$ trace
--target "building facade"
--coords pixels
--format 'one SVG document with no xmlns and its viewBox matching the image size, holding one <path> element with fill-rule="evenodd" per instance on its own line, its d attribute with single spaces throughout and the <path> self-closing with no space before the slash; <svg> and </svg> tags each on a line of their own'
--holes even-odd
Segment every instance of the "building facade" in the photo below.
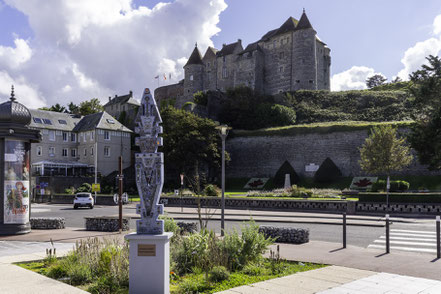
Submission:
<svg viewBox="0 0 441 294">
<path fill-rule="evenodd" d="M 31 162 L 32 174 L 39 176 L 81 176 L 94 173 L 95 161 L 97 162 L 97 170 L 103 177 L 118 169 L 118 159 L 121 154 L 123 158 L 123 169 L 131 165 L 131 141 L 130 136 L 132 131 L 120 123 L 108 113 L 102 112 L 89 115 L 82 117 L 65 113 L 40 110 L 30 110 L 32 117 L 30 127 L 41 130 L 42 142 L 31 144 Z"/>
<path fill-rule="evenodd" d="M 109 96 L 109 101 L 104 106 L 104 111 L 106 112 L 121 122 L 126 126 L 133 130 L 134 126 L 134 118 L 136 117 L 138 109 L 140 104 L 137 100 L 133 98 L 133 92 L 129 90 L 129 94 L 120 96 L 115 95 L 113 98 Z"/>
<path fill-rule="evenodd" d="M 180 92 L 175 90 L 181 84 L 176 84 L 158 88 L 155 92 L 155 98 L 158 102 L 162 99 L 176 98 L 179 105 L 192 100 L 193 94 L 199 91 L 216 90 L 224 90 L 238 86 L 247 86 L 259 92 L 272 95 L 283 92 L 304 89 L 313 90 L 330 89 L 330 66 L 331 62 L 330 51 L 326 44 L 317 37 L 317 33 L 312 26 L 304 10 L 299 21 L 290 17 L 278 28 L 268 32 L 259 40 L 243 48 L 240 38 L 236 43 L 226 44 L 219 50 L 209 47 L 202 57 L 197 44 L 184 67 L 184 79 L 181 83 L 182 95 L 174 97 L 167 97 L 163 94 Z M 167 91 L 171 87 L 175 91 Z"/>
</svg>

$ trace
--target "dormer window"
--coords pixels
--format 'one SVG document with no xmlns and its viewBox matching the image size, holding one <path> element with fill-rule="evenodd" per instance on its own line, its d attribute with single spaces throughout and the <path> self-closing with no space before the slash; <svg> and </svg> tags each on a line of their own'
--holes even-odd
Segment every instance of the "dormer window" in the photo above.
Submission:
<svg viewBox="0 0 441 294">
<path fill-rule="evenodd" d="M 190 81 L 193 81 L 194 80 L 194 76 L 192 75 L 190 75 L 190 79 L 189 77 Z"/>
<path fill-rule="evenodd" d="M 207 62 L 207 67 L 210 67 L 210 62 Z"/>
</svg>

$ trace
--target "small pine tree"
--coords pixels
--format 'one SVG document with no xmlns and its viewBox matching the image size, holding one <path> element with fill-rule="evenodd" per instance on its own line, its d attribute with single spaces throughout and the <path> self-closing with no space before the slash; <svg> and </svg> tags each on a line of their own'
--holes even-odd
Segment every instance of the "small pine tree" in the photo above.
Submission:
<svg viewBox="0 0 441 294">
<path fill-rule="evenodd" d="M 342 174 L 340 170 L 330 158 L 329 157 L 325 159 L 316 172 L 314 176 L 315 181 L 318 182 L 323 183 L 327 183 L 335 181 L 337 178 L 342 176 Z"/>
<path fill-rule="evenodd" d="M 275 175 L 274 180 L 274 187 L 277 188 L 283 188 L 284 186 L 285 180 L 285 176 L 286 174 L 290 174 L 290 178 L 291 184 L 295 184 L 299 182 L 299 177 L 294 169 L 288 161 L 285 161 L 278 170 Z"/>
</svg>

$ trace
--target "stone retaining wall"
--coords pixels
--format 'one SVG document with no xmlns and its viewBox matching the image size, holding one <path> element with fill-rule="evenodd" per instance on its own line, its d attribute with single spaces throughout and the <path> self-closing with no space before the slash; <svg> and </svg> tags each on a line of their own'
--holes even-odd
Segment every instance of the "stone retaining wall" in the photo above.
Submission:
<svg viewBox="0 0 441 294">
<path fill-rule="evenodd" d="M 259 226 L 259 232 L 263 233 L 267 237 L 276 238 L 275 242 L 282 243 L 301 244 L 309 242 L 309 230 L 307 229 L 281 227 L 263 226 Z"/>
<path fill-rule="evenodd" d="M 286 199 L 282 200 L 276 199 L 258 199 L 236 198 L 225 198 L 225 207 L 229 209 L 271 209 L 291 211 L 318 211 L 337 212 L 339 213 L 348 211 L 348 205 L 347 201 L 320 201 L 298 200 L 290 200 Z M 161 197 L 159 201 L 167 206 L 175 207 L 179 207 L 182 205 L 186 207 L 197 207 L 197 197 L 184 197 L 180 198 L 176 197 Z M 206 197 L 200 199 L 202 207 L 219 208 L 221 204 L 221 197 Z"/>
<path fill-rule="evenodd" d="M 85 217 L 85 226 L 87 231 L 95 231 L 114 232 L 119 231 L 119 221 L 118 217 L 110 217 L 103 216 L 99 217 Z M 123 217 L 122 222 L 122 231 L 126 231 L 130 230 L 130 218 L 126 217 Z"/>
<path fill-rule="evenodd" d="M 61 217 L 33 217 L 31 218 L 30 219 L 31 229 L 64 229 L 65 227 L 65 218 Z"/>
<path fill-rule="evenodd" d="M 358 202 L 356 205 L 356 211 L 360 213 L 379 213 L 384 214 L 384 213 L 409 214 L 417 214 L 440 215 L 441 211 L 441 203 L 435 204 L 401 203 L 389 203 L 389 209 L 385 203 L 364 203 Z"/>
<path fill-rule="evenodd" d="M 177 226 L 181 229 L 181 233 L 187 233 L 191 234 L 197 232 L 198 226 L 196 222 L 177 222 Z"/>
<path fill-rule="evenodd" d="M 34 199 L 32 200 L 36 203 L 49 203 L 47 202 L 54 204 L 72 204 L 73 206 L 74 195 L 60 194 L 55 194 L 51 195 L 36 195 Z M 113 200 L 113 195 L 99 195 L 98 194 L 97 199 L 95 204 L 100 205 L 116 205 Z"/>
</svg>

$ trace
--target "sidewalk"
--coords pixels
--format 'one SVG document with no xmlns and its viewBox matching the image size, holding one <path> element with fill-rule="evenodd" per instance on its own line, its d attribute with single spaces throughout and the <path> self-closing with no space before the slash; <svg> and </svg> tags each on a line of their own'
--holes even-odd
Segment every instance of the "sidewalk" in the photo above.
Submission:
<svg viewBox="0 0 441 294">
<path fill-rule="evenodd" d="M 324 293 L 328 294 L 340 293 L 441 293 L 441 260 L 436 260 L 434 255 L 403 252 L 394 252 L 387 254 L 382 250 L 350 246 L 346 249 L 342 249 L 340 244 L 317 241 L 312 241 L 302 245 L 279 244 L 281 258 L 291 260 L 329 264 L 333 266 L 266 281 L 221 292 L 225 294 L 294 293 Z M 0 257 L 0 293 L 18 293 L 22 294 L 51 293 L 87 293 L 76 288 L 23 269 L 10 263 L 42 259 L 46 256 L 44 250 L 31 254 Z M 64 230 L 33 230 L 30 234 L 0 238 L 1 241 L 34 241 L 47 242 L 52 238 L 54 242 L 65 242 L 66 248 L 80 238 L 99 237 L 123 238 L 127 231 L 122 234 L 116 233 L 89 232 L 76 228 L 68 228 Z M 68 249 L 57 250 L 57 255 L 60 255 Z"/>
</svg>

